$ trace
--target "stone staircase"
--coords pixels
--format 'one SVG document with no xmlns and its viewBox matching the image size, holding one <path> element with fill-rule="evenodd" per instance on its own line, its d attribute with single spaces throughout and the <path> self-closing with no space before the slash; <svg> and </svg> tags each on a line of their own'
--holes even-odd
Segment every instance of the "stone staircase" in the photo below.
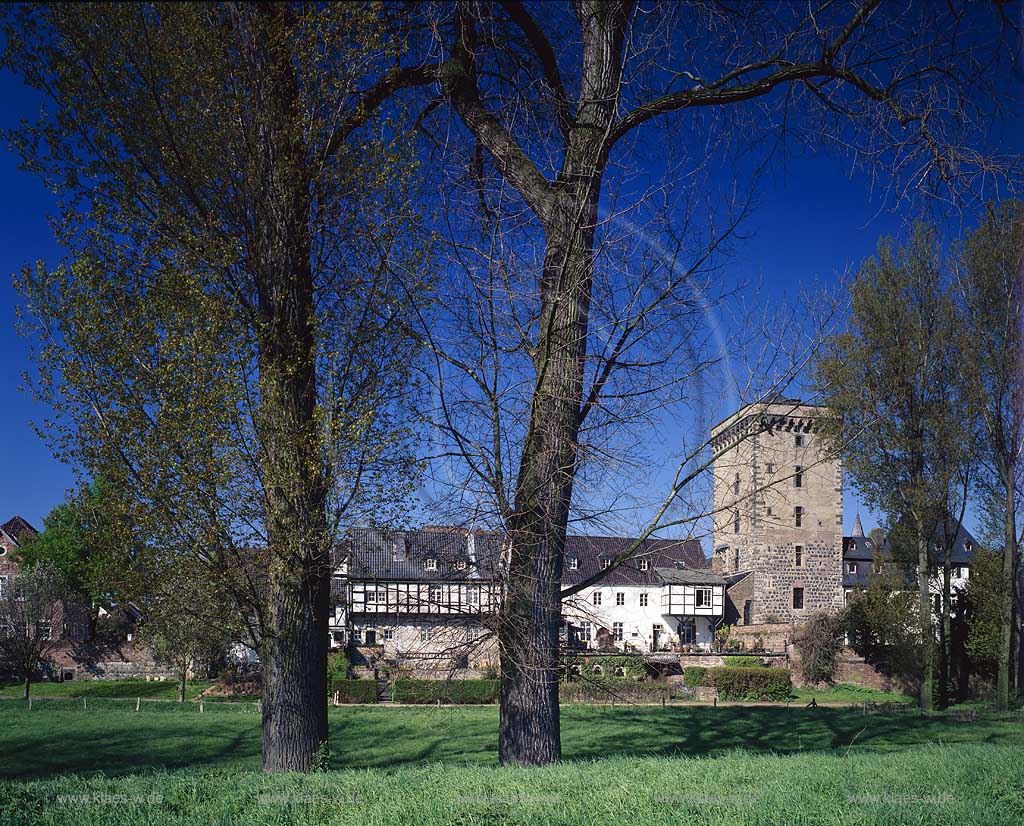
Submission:
<svg viewBox="0 0 1024 826">
<path fill-rule="evenodd" d="M 392 683 L 388 680 L 376 680 L 377 692 L 377 700 L 378 704 L 393 704 L 393 694 Z"/>
</svg>

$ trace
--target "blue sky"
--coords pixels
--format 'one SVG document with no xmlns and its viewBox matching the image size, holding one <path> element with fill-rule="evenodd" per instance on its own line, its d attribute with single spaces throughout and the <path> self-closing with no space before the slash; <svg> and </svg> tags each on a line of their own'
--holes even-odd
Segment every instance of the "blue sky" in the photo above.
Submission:
<svg viewBox="0 0 1024 826">
<path fill-rule="evenodd" d="M 762 284 L 762 294 L 750 298 L 768 301 L 794 301 L 803 286 L 817 285 L 852 267 L 873 253 L 879 236 L 902 232 L 904 217 L 879 211 L 880 204 L 862 177 L 850 177 L 845 162 L 823 155 L 804 155 L 793 160 L 763 183 L 758 207 L 744 229 L 750 238 L 738 244 L 729 268 L 729 277 Z M 31 421 L 40 421 L 48 412 L 21 389 L 23 372 L 31 369 L 28 344 L 15 330 L 17 298 L 9 277 L 26 264 L 39 259 L 55 264 L 61 256 L 46 219 L 55 201 L 36 178 L 17 169 L 17 157 L 0 147 L 0 269 L 5 277 L 0 280 L 0 353 L 0 431 L 3 435 L 4 460 L 0 473 L 0 521 L 18 513 L 37 526 L 75 483 L 71 470 L 59 463 L 32 429 Z M 37 115 L 38 99 L 10 73 L 0 73 L 1 129 L 11 129 L 22 118 Z M 847 485 L 845 517 L 847 531 L 861 505 Z M 876 525 L 876 519 L 864 511 L 865 527 Z"/>
</svg>

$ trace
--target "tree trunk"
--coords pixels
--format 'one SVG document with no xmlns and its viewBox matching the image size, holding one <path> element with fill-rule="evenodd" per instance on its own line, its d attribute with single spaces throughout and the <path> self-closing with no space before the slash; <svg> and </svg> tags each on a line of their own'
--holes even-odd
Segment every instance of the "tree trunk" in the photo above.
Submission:
<svg viewBox="0 0 1024 826">
<path fill-rule="evenodd" d="M 536 355 L 537 384 L 534 391 L 530 424 L 520 465 L 514 515 L 509 524 L 509 570 L 499 626 L 501 673 L 499 760 L 502 764 L 541 765 L 560 760 L 559 708 L 558 703 L 559 634 L 561 619 L 561 579 L 566 529 L 574 479 L 590 292 L 593 223 L 564 244 L 557 236 L 549 238 L 546 254 L 541 332 Z M 596 204 L 589 204 L 589 212 L 596 215 Z"/>
<path fill-rule="evenodd" d="M 184 703 L 186 694 L 186 685 L 187 665 L 183 665 L 179 675 L 178 698 L 178 703 Z"/>
<path fill-rule="evenodd" d="M 30 695 L 30 685 L 31 679 L 30 675 L 26 673 L 23 684 L 23 699 L 28 700 Z"/>
<path fill-rule="evenodd" d="M 918 556 L 919 621 L 921 626 L 922 656 L 922 680 L 920 690 L 920 708 L 925 711 L 930 711 L 933 707 L 934 641 L 929 575 L 930 561 L 927 540 L 921 520 L 916 520 Z"/>
<path fill-rule="evenodd" d="M 1004 470 L 1003 479 L 1005 492 L 1004 537 L 1004 549 L 1001 581 L 1002 587 L 1000 634 L 996 694 L 996 709 L 1003 712 L 1009 708 L 1009 687 L 1015 598 L 1017 584 L 1015 580 L 1017 551 L 1015 509 L 1015 469 L 1012 465 Z"/>
<path fill-rule="evenodd" d="M 938 708 L 943 709 L 949 707 L 949 692 L 951 677 L 952 643 L 951 602 L 951 568 L 950 547 L 947 543 L 944 547 L 941 618 L 940 629 L 941 641 L 939 671 L 939 687 Z"/>
<path fill-rule="evenodd" d="M 299 94 L 290 48 L 290 8 L 285 4 L 256 4 L 238 7 L 243 43 L 251 71 L 253 127 L 253 234 L 248 251 L 258 293 L 257 339 L 260 399 L 258 422 L 263 442 L 263 482 L 269 556 L 267 621 L 261 631 L 261 659 L 263 670 L 263 767 L 265 771 L 307 771 L 314 767 L 315 756 L 327 743 L 326 661 L 330 557 L 326 512 L 327 483 L 322 465 L 316 416 L 317 396 L 314 283 L 311 268 L 310 187 Z"/>
<path fill-rule="evenodd" d="M 583 33 L 582 83 L 557 190 L 524 196 L 536 203 L 544 200 L 545 259 L 540 289 L 541 313 L 534 362 L 536 377 L 529 423 L 517 479 L 514 513 L 509 520 L 509 570 L 499 625 L 501 669 L 499 760 L 502 764 L 541 765 L 560 760 L 558 685 L 562 560 L 576 466 L 592 284 L 594 248 L 599 196 L 607 159 L 604 140 L 615 114 L 620 88 L 626 5 L 621 3 L 579 3 L 577 13 Z"/>
</svg>

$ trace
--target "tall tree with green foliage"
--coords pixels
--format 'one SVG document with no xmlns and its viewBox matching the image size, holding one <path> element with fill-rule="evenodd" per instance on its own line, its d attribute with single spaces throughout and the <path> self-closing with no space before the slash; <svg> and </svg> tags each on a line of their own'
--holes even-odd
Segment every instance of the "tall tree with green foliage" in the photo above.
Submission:
<svg viewBox="0 0 1024 826">
<path fill-rule="evenodd" d="M 869 505 L 888 515 L 893 528 L 894 548 L 909 547 L 908 559 L 896 552 L 897 561 L 916 568 L 918 595 L 918 627 L 922 648 L 921 708 L 933 707 L 932 686 L 937 664 L 945 674 L 936 652 L 930 579 L 941 555 L 944 583 L 948 583 L 950 551 L 960 524 L 947 525 L 947 515 L 963 515 L 963 474 L 969 463 L 969 432 L 961 425 L 962 398 L 955 381 L 957 360 L 957 316 L 945 281 L 936 236 L 925 226 L 918 223 L 904 247 L 884 238 L 875 256 L 864 263 L 851 287 L 852 305 L 848 329 L 828 342 L 816 364 L 816 384 L 828 411 L 828 430 L 844 458 L 844 468 Z M 949 601 L 946 597 L 942 615 L 948 617 Z"/>
<path fill-rule="evenodd" d="M 99 607 L 111 600 L 117 589 L 118 574 L 129 561 L 129 550 L 121 540 L 122 528 L 117 499 L 103 480 L 96 480 L 56 507 L 45 517 L 43 531 L 18 548 L 17 555 L 23 570 L 45 562 L 61 572 L 68 587 L 90 611 L 90 630 L 94 633 Z"/>
<path fill-rule="evenodd" d="M 29 168 L 59 196 L 58 239 L 69 250 L 69 265 L 28 268 L 19 280 L 32 339 L 39 341 L 37 390 L 58 412 L 47 427 L 57 454 L 91 475 L 102 474 L 124 496 L 137 537 L 154 557 L 190 556 L 208 576 L 219 576 L 257 637 L 264 676 L 263 765 L 266 771 L 308 770 L 327 742 L 326 668 L 330 556 L 338 533 L 350 522 L 388 519 L 411 488 L 414 469 L 402 416 L 412 396 L 407 371 L 416 354 L 397 322 L 420 287 L 407 184 L 412 164 L 403 135 L 357 101 L 366 74 L 385 68 L 400 52 L 400 41 L 384 29 L 380 6 L 365 4 L 110 4 L 23 6 L 6 11 L 4 66 L 21 74 L 44 98 L 41 118 L 10 135 Z"/>
<path fill-rule="evenodd" d="M 978 456 L 987 472 L 980 477 L 982 495 L 998 528 L 1002 557 L 996 706 L 1001 710 L 1008 708 L 1017 574 L 1020 563 L 1021 515 L 1018 494 L 1024 471 L 1024 203 L 1011 201 L 987 209 L 978 228 L 965 239 L 958 254 L 957 286 L 964 323 L 964 355 L 957 368 L 967 388 L 968 416 L 978 419 L 981 425 Z"/>
</svg>

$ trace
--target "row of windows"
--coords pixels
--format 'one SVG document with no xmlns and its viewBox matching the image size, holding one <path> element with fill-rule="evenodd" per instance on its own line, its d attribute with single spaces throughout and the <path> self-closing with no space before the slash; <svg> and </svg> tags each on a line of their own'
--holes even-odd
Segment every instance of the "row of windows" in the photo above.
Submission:
<svg viewBox="0 0 1024 826">
<path fill-rule="evenodd" d="M 803 466 L 796 465 L 792 476 L 793 486 L 797 488 L 803 488 Z M 741 488 L 741 478 L 739 473 L 736 473 L 734 478 L 733 487 L 733 493 L 739 496 Z M 771 476 L 774 472 L 774 465 L 769 463 L 767 466 L 767 473 Z"/>
<path fill-rule="evenodd" d="M 793 508 L 794 527 L 798 528 L 802 527 L 805 514 L 803 506 L 797 506 Z M 738 535 L 741 531 L 741 520 L 739 511 L 734 511 L 733 525 L 734 533 Z M 767 508 L 767 515 L 772 516 L 772 508 Z"/>
<path fill-rule="evenodd" d="M 696 640 L 696 624 L 694 619 L 687 618 L 680 621 L 679 628 L 680 644 L 694 644 Z M 579 639 L 584 642 L 591 642 L 593 638 L 593 625 L 589 622 L 583 622 L 580 626 Z M 612 632 L 613 640 L 619 642 L 623 640 L 624 634 L 624 622 L 612 622 Z M 659 636 L 663 631 L 663 626 L 659 624 L 652 624 L 652 636 Z M 632 637 L 640 637 L 639 630 L 633 630 Z"/>
<path fill-rule="evenodd" d="M 636 561 L 638 570 L 643 571 L 649 570 L 650 566 L 650 560 L 641 558 Z M 570 556 L 567 560 L 567 566 L 569 570 L 578 570 L 579 564 L 578 558 Z M 611 567 L 613 560 L 609 559 L 601 559 L 601 568 L 605 571 Z"/>
<path fill-rule="evenodd" d="M 712 607 L 712 596 L 713 590 L 709 587 L 695 588 L 694 595 L 694 604 L 696 608 L 700 608 L 704 607 L 708 608 Z M 592 594 L 592 604 L 600 607 L 603 603 L 602 591 L 596 590 Z M 641 592 L 638 597 L 640 607 L 647 607 L 649 604 L 649 594 L 645 592 Z M 625 592 L 615 592 L 615 606 L 625 606 Z"/>
</svg>

